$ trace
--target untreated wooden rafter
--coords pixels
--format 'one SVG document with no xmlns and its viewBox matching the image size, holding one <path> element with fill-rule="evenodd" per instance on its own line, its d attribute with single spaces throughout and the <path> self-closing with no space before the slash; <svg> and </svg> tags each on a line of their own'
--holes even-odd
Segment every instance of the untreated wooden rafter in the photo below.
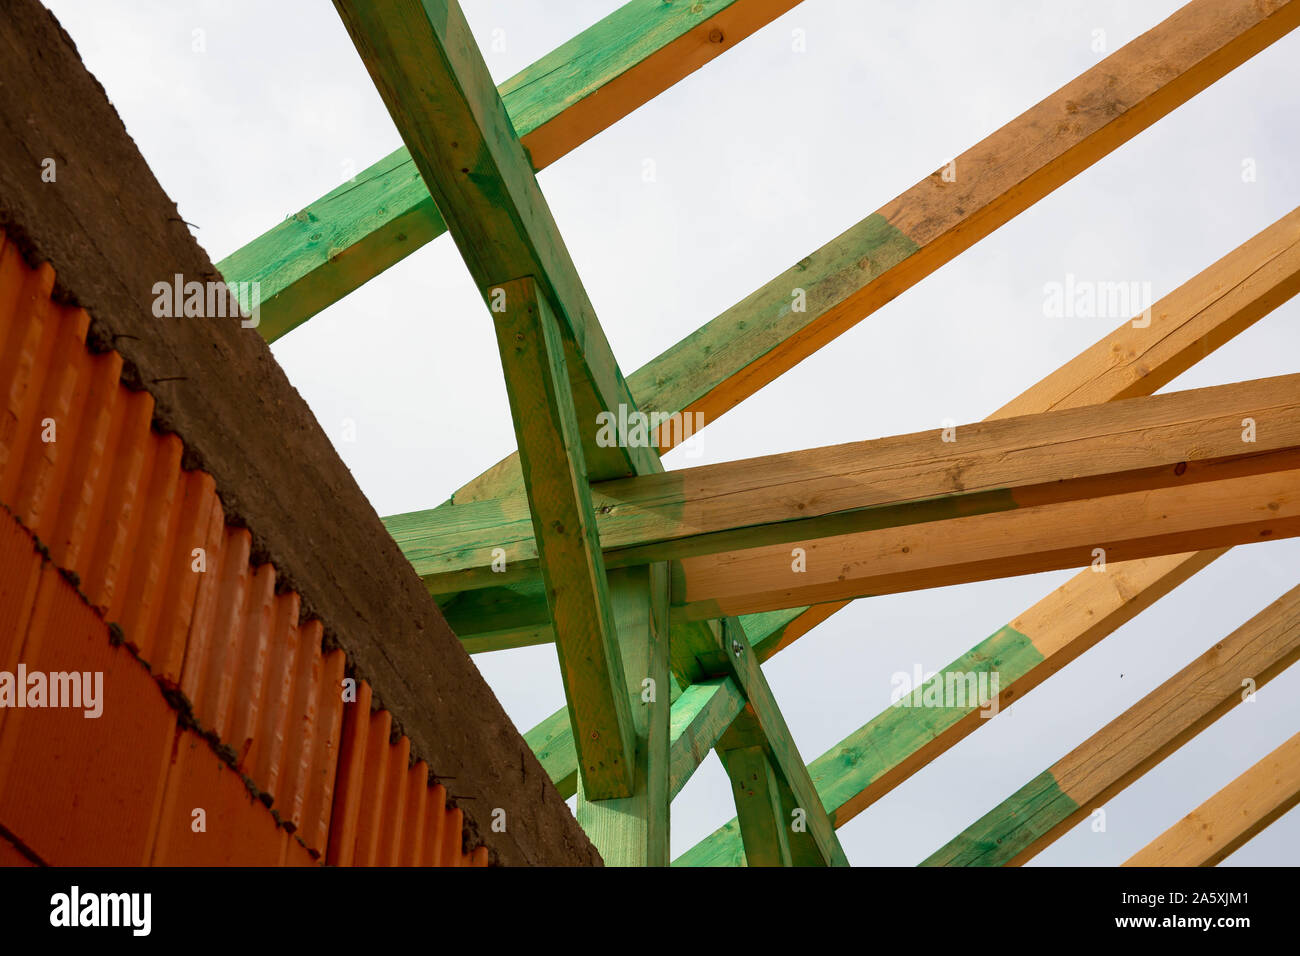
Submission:
<svg viewBox="0 0 1300 956">
<path fill-rule="evenodd" d="M 1182 745 L 1300 658 L 1300 589 L 1292 589 L 1204 653 L 927 858 L 922 865 L 1018 865 L 1027 861 Z"/>
<path fill-rule="evenodd" d="M 963 688 L 960 702 L 942 696 L 948 707 L 891 706 L 815 759 L 808 767 L 817 791 L 837 829 L 871 805 L 1110 634 L 1225 552 L 1217 551 L 1165 556 L 1148 560 L 1109 564 L 1104 573 L 1085 572 L 1075 577 L 938 672 L 909 698 L 924 703 L 925 695 L 935 689 Z M 675 865 L 704 866 L 739 865 L 744 856 L 737 819 L 733 819 L 682 855 Z M 983 674 L 990 699 L 966 693 L 973 674 L 977 685 Z M 994 689 L 992 674 L 999 675 Z"/>
<path fill-rule="evenodd" d="M 1300 803 L 1300 733 L 1293 736 L 1219 791 L 1129 859 L 1123 866 L 1215 866 L 1283 815 Z"/>
<path fill-rule="evenodd" d="M 631 389 L 643 413 L 701 414 L 704 426 L 903 292 L 1300 24 L 1300 0 L 1194 0 L 955 159 L 956 181 L 948 182 L 938 170 L 628 376 Z M 457 491 L 443 509 L 483 498 L 503 498 L 522 491 L 516 457 L 511 455 Z M 391 529 L 416 519 L 414 514 L 387 519 Z M 798 290 L 804 291 L 803 312 L 793 311 Z"/>
<path fill-rule="evenodd" d="M 721 756 L 736 789 L 739 823 L 685 862 L 699 862 L 739 842 L 750 865 L 846 864 L 834 831 L 847 817 L 979 725 L 971 706 L 939 720 L 900 723 L 888 712 L 858 733 L 894 733 L 892 751 L 870 768 L 831 766 L 829 777 L 809 775 L 767 685 L 760 662 L 855 597 L 1091 563 L 1115 592 L 1074 581 L 1044 602 L 1054 617 L 1039 639 L 1005 628 L 948 669 L 1008 668 L 1002 704 L 1025 692 L 1234 544 L 1300 534 L 1300 375 L 1149 398 L 1152 391 L 1297 291 L 1294 214 L 1216 265 L 1216 285 L 1192 282 L 1174 294 L 1172 311 L 1132 323 L 1152 337 L 1127 339 L 1158 360 L 1094 348 L 980 425 L 663 474 L 658 455 L 686 432 L 651 427 L 651 441 L 596 440 L 596 413 L 667 418 L 712 420 L 1298 24 L 1300 0 L 1196 0 L 666 353 L 625 383 L 455 0 L 335 1 L 496 319 L 520 450 L 433 511 L 389 519 L 395 537 L 433 542 L 414 560 L 448 617 L 475 620 L 468 646 L 484 649 L 540 642 L 557 633 L 569 707 L 528 735 L 553 777 L 572 781 L 588 831 L 603 835 L 613 862 L 666 863 L 668 804 L 711 745 Z M 1300 655 L 1291 593 L 1225 641 L 1258 658 L 1260 684 Z M 1098 757 L 1121 787 L 1233 703 L 1185 704 L 1186 722 L 1134 764 Z M 1008 834 L 1003 807 L 970 830 L 999 830 L 985 855 L 1026 857 L 1022 828 Z M 1159 724 L 1161 688 L 1113 724 L 1127 741 L 1146 720 Z M 1223 669 L 1213 651 L 1171 680 L 1216 689 Z M 608 125 L 621 109 L 593 98 L 561 126 Z M 636 678 L 666 692 L 649 710 L 636 708 Z M 508 570 L 485 569 L 481 553 L 508 553 Z M 1069 601 L 1086 599 L 1087 624 L 1069 618 Z M 1047 815 L 1070 809 L 1049 794 Z"/>
<path fill-rule="evenodd" d="M 1153 305 L 1149 323 L 1126 323 L 999 410 L 994 417 L 1073 407 L 1149 393 L 1213 351 L 1295 293 L 1300 285 L 1300 208 L 1279 220 Z M 1216 550 L 1107 564 L 1104 575 L 1087 568 L 938 674 L 937 680 L 946 681 L 949 674 L 964 675 L 996 663 L 1001 673 L 1000 705 L 1005 707 L 1227 551 Z M 838 828 L 981 725 L 977 705 L 930 714 L 937 724 L 891 708 L 831 748 L 809 767 L 819 791 Z M 737 863 L 742 855 L 735 819 L 690 850 L 678 861 L 686 864 Z M 813 613 L 829 614 L 844 605 L 824 604 L 803 611 L 769 614 L 780 626 L 766 642 L 773 654 L 814 625 Z"/>
</svg>

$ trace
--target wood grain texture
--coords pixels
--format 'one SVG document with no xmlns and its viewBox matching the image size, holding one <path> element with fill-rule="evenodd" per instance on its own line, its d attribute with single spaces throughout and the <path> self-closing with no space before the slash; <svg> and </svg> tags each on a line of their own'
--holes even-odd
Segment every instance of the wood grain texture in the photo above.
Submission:
<svg viewBox="0 0 1300 956">
<path fill-rule="evenodd" d="M 495 315 L 495 324 L 537 538 L 551 619 L 554 625 L 568 709 L 576 735 L 580 771 L 587 795 L 595 800 L 632 794 L 636 740 L 627 694 L 619 638 L 593 520 L 585 462 L 569 386 L 558 323 L 534 283 L 525 279 L 506 285 L 508 309 Z"/>
<path fill-rule="evenodd" d="M 606 866 L 667 866 L 669 862 L 669 734 L 670 680 L 668 662 L 667 572 L 663 564 L 610 572 L 609 585 L 626 677 L 619 688 L 629 701 L 635 738 L 635 769 L 632 790 L 628 796 L 597 800 L 589 798 L 582 782 L 578 782 L 576 817 L 601 853 Z"/>
<path fill-rule="evenodd" d="M 1141 561 L 1110 564 L 1104 573 L 1085 572 L 1075 577 L 944 668 L 915 695 L 923 701 L 927 688 L 957 686 L 974 674 L 998 675 L 997 711 L 992 713 L 976 698 L 966 698 L 962 704 L 933 708 L 891 706 L 815 759 L 808 768 L 817 790 L 837 829 L 1048 678 L 1224 552 L 1186 553 Z M 734 865 L 742 851 L 737 821 L 733 819 L 679 858 L 679 865 Z"/>
<path fill-rule="evenodd" d="M 665 3 L 660 0 L 632 0 L 502 84 L 498 92 L 535 170 L 540 171 L 797 4 L 798 0 L 702 0 L 692 3 Z M 259 332 L 271 343 L 446 231 L 446 226 L 405 145 L 223 259 L 217 266 L 228 282 L 259 282 L 262 296 Z"/>
<path fill-rule="evenodd" d="M 1245 698 L 1247 689 L 1261 687 L 1300 657 L 1300 587 L 1292 589 L 1120 715 L 925 860 L 923 865 L 1021 865 L 1062 835 L 1094 808 L 1099 807 Z"/>
<path fill-rule="evenodd" d="M 787 830 L 775 773 L 762 747 L 752 746 L 722 751 L 723 762 L 731 783 L 748 867 L 786 867 L 792 865 Z"/>
<path fill-rule="evenodd" d="M 732 678 L 724 677 L 702 681 L 687 687 L 672 708 L 669 786 L 670 799 L 677 795 L 745 706 L 745 700 Z"/>
<path fill-rule="evenodd" d="M 1295 293 L 1300 256 L 1300 210 L 1293 211 L 1222 258 L 1152 306 L 1150 324 L 1138 329 L 1129 321 L 994 414 L 989 420 L 1147 395 L 1245 329 Z M 385 519 L 387 526 L 417 567 L 434 568 L 443 557 L 472 566 L 475 541 L 484 529 L 516 525 L 519 499 L 486 499 Z M 764 659 L 805 633 L 838 608 L 823 603 L 775 624 L 745 616 L 747 630 Z M 493 646 L 519 646 L 545 638 L 532 628 L 524 627 L 492 635 Z M 453 625 L 461 634 L 478 627 L 468 614 Z M 433 527 L 446 531 L 445 544 L 428 547 Z M 452 578 L 467 587 L 480 572 L 471 569 L 461 578 L 451 571 Z M 526 564 L 515 573 L 520 580 L 530 574 Z"/>
<path fill-rule="evenodd" d="M 1001 419 L 957 427 L 951 435 L 939 430 L 773 455 L 600 483 L 591 490 L 602 546 L 610 567 L 650 560 L 674 559 L 834 535 L 1190 483 L 1211 478 L 1228 466 L 1250 468 L 1265 452 L 1300 449 L 1300 374 Z M 511 499 L 479 502 L 440 513 L 451 520 L 424 524 L 414 533 L 392 524 L 395 537 L 433 591 L 505 583 L 488 562 L 498 547 L 510 555 L 510 575 L 519 580 L 536 564 L 536 550 L 528 511 Z M 1242 422 L 1256 422 L 1255 441 L 1244 442 Z"/>
<path fill-rule="evenodd" d="M 1227 785 L 1125 862 L 1123 866 L 1216 866 L 1300 802 L 1300 734 L 1296 734 Z"/>
<path fill-rule="evenodd" d="M 1300 472 L 1289 458 L 1285 469 L 1272 474 L 1230 478 L 1180 487 L 1111 496 L 803 542 L 807 564 L 804 573 L 791 573 L 790 546 L 783 545 L 684 560 L 674 586 L 674 614 L 690 619 L 710 619 L 725 614 L 749 613 L 1073 567 L 1086 567 L 1100 557 L 1113 562 L 1290 537 L 1300 533 Z"/>
<path fill-rule="evenodd" d="M 501 307 L 496 290 L 518 277 L 531 276 L 555 312 L 561 325 L 589 474 L 598 479 L 647 471 L 654 451 L 628 443 L 598 444 L 594 416 L 601 410 L 635 409 L 635 405 L 534 173 L 456 0 L 336 0 L 335 4 L 481 294 L 494 310 Z"/>
</svg>

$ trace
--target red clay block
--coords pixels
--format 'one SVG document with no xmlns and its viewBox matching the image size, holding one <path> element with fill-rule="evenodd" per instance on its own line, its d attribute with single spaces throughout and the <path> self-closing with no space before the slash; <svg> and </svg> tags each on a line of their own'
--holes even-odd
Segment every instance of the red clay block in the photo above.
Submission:
<svg viewBox="0 0 1300 956">
<path fill-rule="evenodd" d="M 149 457 L 153 451 L 151 424 L 154 400 L 148 392 L 127 391 L 119 429 L 111 448 L 111 466 L 107 471 L 107 479 L 96 493 L 96 505 L 90 522 L 94 531 L 93 548 L 88 547 L 85 573 L 78 570 L 83 579 L 83 590 L 95 606 L 106 609 L 112 597 L 123 558 L 138 520 L 142 479 L 150 464 Z"/>
<path fill-rule="evenodd" d="M 275 567 L 267 562 L 253 570 L 241 623 L 242 634 L 238 644 L 238 654 L 233 667 L 233 681 L 222 683 L 218 708 L 219 718 L 212 727 L 235 751 L 242 769 L 255 732 L 263 695 L 271 628 L 274 620 Z"/>
<path fill-rule="evenodd" d="M 441 861 L 438 865 L 446 867 L 454 867 L 460 865 L 462 853 L 461 854 L 463 823 L 463 811 L 458 808 L 447 811 L 444 826 L 442 853 Z"/>
<path fill-rule="evenodd" d="M 440 784 L 436 784 L 429 788 L 427 803 L 427 821 L 425 831 L 425 843 L 422 866 L 440 866 L 443 853 L 443 840 L 446 827 L 446 789 Z"/>
<path fill-rule="evenodd" d="M 75 570 L 80 567 L 92 511 L 106 465 L 106 455 L 123 391 L 119 383 L 122 359 L 115 351 L 90 357 L 89 388 L 78 417 L 76 441 L 69 465 L 69 472 L 61 492 L 57 516 L 51 516 L 52 531 L 42 530 L 42 538 L 49 546 L 52 560 L 60 566 Z"/>
<path fill-rule="evenodd" d="M 372 693 L 368 682 L 359 681 L 356 701 L 344 705 L 342 731 L 340 741 L 337 777 L 328 844 L 327 860 L 332 865 L 351 866 L 355 857 L 357 823 L 360 811 L 366 763 Z"/>
<path fill-rule="evenodd" d="M 33 382 L 33 396 L 36 400 L 32 407 L 25 439 L 27 450 L 23 457 L 12 507 L 26 526 L 36 529 L 44 508 L 57 506 L 57 501 L 49 502 L 48 497 L 59 459 L 71 455 L 75 429 L 70 419 L 74 393 L 79 375 L 88 363 L 84 342 L 89 320 L 84 310 L 51 304 L 50 312 L 56 330 L 53 350 L 46 360 L 49 364 L 37 394 Z"/>
<path fill-rule="evenodd" d="M 182 480 L 183 492 L 178 492 L 178 507 L 174 509 L 168 533 L 167 557 L 160 576 L 161 597 L 156 623 L 141 652 L 159 678 L 174 686 L 180 686 L 189 627 L 196 612 L 196 601 L 201 581 L 207 573 L 196 571 L 196 549 L 205 549 L 204 560 L 215 560 L 215 553 L 205 550 L 210 547 L 209 538 L 219 539 L 224 521 L 215 491 L 215 480 L 204 471 L 185 472 Z"/>
<path fill-rule="evenodd" d="M 170 520 L 182 475 L 180 464 L 184 445 L 177 436 L 153 434 L 153 465 L 140 513 L 140 523 L 134 545 L 124 559 L 121 572 L 122 586 L 117 588 L 105 618 L 120 623 L 126 642 L 138 651 L 144 649 L 158 609 L 159 587 L 163 565 L 167 558 L 167 537 Z"/>
<path fill-rule="evenodd" d="M 39 865 L 29 858 L 11 842 L 0 835 L 0 867 L 6 868 L 13 867 L 33 867 Z"/>
<path fill-rule="evenodd" d="M 384 803 L 384 790 L 388 781 L 387 770 L 390 751 L 389 740 L 392 728 L 391 714 L 384 709 L 371 714 L 370 718 L 366 751 L 367 763 L 362 782 L 361 810 L 358 821 L 356 854 L 354 864 L 358 866 L 377 866 L 382 829 L 382 818 Z"/>
<path fill-rule="evenodd" d="M 299 841 L 291 836 L 286 842 L 286 850 L 281 865 L 287 867 L 318 867 L 322 865 Z"/>
<path fill-rule="evenodd" d="M 384 806 L 382 814 L 382 837 L 377 865 L 394 866 L 399 865 L 400 851 L 405 819 L 405 806 L 408 790 L 406 780 L 409 769 L 410 741 L 404 734 L 390 749 Z"/>
<path fill-rule="evenodd" d="M 211 630 L 204 637 L 206 660 L 203 666 L 203 683 L 192 700 L 196 714 L 204 727 L 221 734 L 228 716 L 230 698 L 237 673 L 242 647 L 244 613 L 252 580 L 252 570 L 249 564 L 251 534 L 246 528 L 228 528 L 223 553 L 222 585 Z"/>
<path fill-rule="evenodd" d="M 0 313 L 4 313 L 9 329 L 0 358 L 0 487 L 0 501 L 8 501 L 4 490 L 11 489 L 15 468 L 11 467 L 12 460 L 20 454 L 20 446 L 16 443 L 32 377 L 39 366 L 39 355 L 48 325 L 46 317 L 55 276 L 52 266 L 45 262 L 36 270 L 28 270 L 14 246 L 6 244 L 4 270 L 0 278 L 0 288 L 13 295 L 0 302 Z"/>
<path fill-rule="evenodd" d="M 342 725 L 342 686 L 347 659 L 343 651 L 336 649 L 323 657 L 321 667 L 321 678 L 317 691 L 316 730 L 313 736 L 309 781 L 306 789 L 301 836 L 310 848 L 323 853 L 327 841 L 335 784 L 337 778 L 339 741 Z M 319 646 L 319 633 L 313 628 L 315 646 Z"/>
<path fill-rule="evenodd" d="M 405 823 L 403 830 L 401 851 L 397 865 L 409 867 L 421 865 L 424 846 L 427 815 L 428 781 L 428 767 L 424 761 L 417 761 L 407 772 L 407 787 L 408 793 L 405 809 Z"/>
<path fill-rule="evenodd" d="M 12 673 L 16 666 L 36 595 L 42 562 L 30 534 L 9 515 L 0 513 L 0 669 Z M 4 710 L 0 710 L 0 722 L 3 722 Z"/>
<path fill-rule="evenodd" d="M 17 391 L 11 396 L 15 415 L 12 432 L 7 440 L 9 451 L 3 472 L 0 476 L 0 500 L 18 512 L 19 491 L 25 472 L 32 467 L 33 438 L 39 441 L 40 418 L 38 414 L 47 395 L 47 384 L 52 377 L 57 387 L 59 377 L 56 358 L 60 337 L 59 307 L 46 298 L 33 303 L 33 315 L 39 325 L 39 338 L 34 348 L 24 354 L 15 386 L 21 389 L 21 398 Z"/>
<path fill-rule="evenodd" d="M 263 791 L 276 794 L 283 754 L 294 685 L 295 664 L 299 641 L 297 622 L 300 610 L 300 599 L 296 591 L 276 594 L 270 653 L 267 666 L 264 698 L 247 760 L 247 772 Z"/>
<path fill-rule="evenodd" d="M 42 541 L 53 537 L 61 510 L 69 505 L 65 501 L 65 490 L 73 464 L 84 438 L 82 433 L 85 426 L 86 400 L 90 391 L 93 369 L 93 356 L 81 345 L 73 350 L 71 361 L 75 368 L 67 413 L 57 420 L 57 437 L 53 467 L 49 479 L 31 505 L 31 513 L 25 523 Z"/>
<path fill-rule="evenodd" d="M 191 730 L 180 729 L 171 756 L 164 802 L 152 857 L 153 866 L 278 866 L 282 859 L 288 834 L 278 828 L 269 810 L 253 797 L 237 773 L 216 756 L 207 742 Z"/>
<path fill-rule="evenodd" d="M 238 641 L 238 625 L 243 607 L 250 571 L 248 560 L 252 537 L 246 529 L 225 528 L 218 561 L 215 567 L 210 552 L 206 571 L 202 575 L 196 609 L 187 642 L 182 688 L 193 706 L 196 716 L 205 729 L 214 727 L 216 697 L 222 677 L 222 667 L 228 665 L 233 650 L 231 644 Z"/>
<path fill-rule="evenodd" d="M 283 776 L 282 793 L 276 794 L 276 804 L 282 816 L 301 828 L 309 783 L 315 736 L 317 732 L 316 714 L 318 703 L 318 690 L 322 676 L 322 659 L 318 649 L 321 635 L 320 621 L 310 621 L 300 625 L 300 648 L 298 656 L 297 677 L 291 714 L 290 733 L 286 746 L 286 761 Z"/>
<path fill-rule="evenodd" d="M 141 865 L 147 861 L 154 819 L 160 806 L 166 763 L 175 724 L 174 714 L 146 670 L 123 648 L 110 645 L 107 627 L 67 582 L 48 566 L 41 585 L 49 589 L 49 614 L 34 614 L 21 657 L 29 672 L 102 672 L 102 716 L 86 718 L 82 708 L 27 708 L 10 710 L 0 734 L 0 822 L 38 856 L 53 865 Z"/>
</svg>

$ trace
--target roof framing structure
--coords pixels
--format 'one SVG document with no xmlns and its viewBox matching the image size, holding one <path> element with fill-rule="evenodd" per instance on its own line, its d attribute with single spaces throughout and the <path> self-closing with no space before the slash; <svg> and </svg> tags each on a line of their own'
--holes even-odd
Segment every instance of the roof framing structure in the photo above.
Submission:
<svg viewBox="0 0 1300 956">
<path fill-rule="evenodd" d="M 446 230 L 454 239 L 494 322 L 519 449 L 437 507 L 384 521 L 471 653 L 554 643 L 567 704 L 525 737 L 609 864 L 668 865 L 670 803 L 710 751 L 718 752 L 732 786 L 738 816 L 675 862 L 685 865 L 848 865 L 834 830 L 982 725 L 984 706 L 888 709 L 809 765 L 799 753 L 760 665 L 852 599 L 1074 566 L 1085 570 L 932 679 L 997 671 L 1001 707 L 1018 699 L 1234 546 L 1300 535 L 1300 374 L 1159 395 L 1155 391 L 1300 291 L 1300 210 L 1291 212 L 978 424 L 667 472 L 659 457 L 683 438 L 680 416 L 708 424 L 1300 24 L 1300 0 L 1194 0 L 955 159 L 957 180 L 932 174 L 624 379 L 534 174 L 794 5 L 798 0 L 633 0 L 499 88 L 494 85 L 456 0 L 334 0 L 339 13 L 406 145 L 220 264 L 226 279 L 264 282 L 263 335 L 276 339 Z M 1300 657 L 1300 618 L 1293 590 L 935 852 L 926 865 L 1020 864 L 1227 710 L 1245 674 L 1261 684 Z M 1217 862 L 1297 801 L 1294 739 L 1195 813 L 1215 826 L 1215 849 L 1190 848 L 1184 820 L 1130 862 Z M 1242 820 L 1227 811 L 1237 800 L 1250 809 Z"/>
</svg>

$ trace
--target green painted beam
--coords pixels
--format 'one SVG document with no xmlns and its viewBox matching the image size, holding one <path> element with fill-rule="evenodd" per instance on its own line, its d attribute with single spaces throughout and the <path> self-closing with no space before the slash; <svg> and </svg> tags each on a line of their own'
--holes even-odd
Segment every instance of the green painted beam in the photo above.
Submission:
<svg viewBox="0 0 1300 956">
<path fill-rule="evenodd" d="M 578 756 L 572 733 L 569 713 L 566 705 L 523 734 L 524 739 L 563 798 L 567 799 L 577 793 L 577 780 Z"/>
<path fill-rule="evenodd" d="M 727 656 L 735 681 L 745 696 L 777 772 L 788 787 L 807 833 L 815 844 L 823 865 L 848 866 L 848 860 L 834 832 L 833 826 L 762 671 L 761 666 L 739 622 L 734 618 L 727 618 L 717 638 L 719 647 Z"/>
<path fill-rule="evenodd" d="M 661 0 L 632 0 L 499 86 L 500 97 L 536 171 L 541 170 L 794 6 L 799 0 L 701 0 L 689 3 L 666 3 Z M 261 297 L 259 332 L 271 343 L 446 231 L 446 226 L 405 145 L 217 263 L 227 282 L 259 282 Z"/>
<path fill-rule="evenodd" d="M 1134 40 L 958 157 L 953 180 L 936 171 L 630 375 L 628 383 L 643 413 L 702 414 L 701 428 L 864 318 L 1189 99 L 1300 23 L 1300 5 L 1293 0 L 1194 0 L 1165 21 Z M 517 462 L 511 455 L 456 492 L 443 509 L 485 498 L 506 498 L 521 491 Z"/>
<path fill-rule="evenodd" d="M 1172 753 L 1249 696 L 1242 688 L 1259 689 L 1300 658 L 1300 587 L 1295 587 L 1225 637 L 924 860 L 923 866 L 998 866 L 1023 864 Z"/>
<path fill-rule="evenodd" d="M 570 720 L 576 732 L 579 769 L 586 792 L 594 799 L 628 796 L 632 791 L 636 742 L 620 653 L 620 641 L 608 591 L 607 578 L 596 535 L 579 426 L 570 394 L 559 325 L 544 297 L 529 278 L 505 284 L 508 306 L 493 316 L 540 550 L 546 601 L 554 625 Z"/>
<path fill-rule="evenodd" d="M 1086 572 L 1061 587 L 963 655 L 813 761 L 808 771 L 837 829 L 1009 706 L 1221 555 L 1222 551 L 1176 555 L 1151 560 L 1108 564 L 1104 573 Z M 737 821 L 733 819 L 680 857 L 677 865 L 737 865 L 744 856 Z M 981 681 L 985 693 L 998 701 L 994 710 L 980 697 Z"/>
<path fill-rule="evenodd" d="M 686 684 L 682 700 L 675 701 L 673 707 L 673 726 L 682 728 L 681 737 L 674 728 L 671 779 L 674 797 L 734 717 L 729 711 L 743 706 L 744 698 L 737 689 L 728 689 L 723 697 L 715 700 L 709 688 L 728 682 L 735 688 L 734 681 L 727 677 L 702 678 L 697 676 Z M 577 758 L 567 708 L 561 708 L 526 733 L 525 739 L 564 798 L 576 793 Z M 754 650 L 761 662 L 775 652 L 785 631 L 804 609 L 745 616 L 739 619 L 747 634 L 753 634 Z M 682 622 L 676 622 L 672 642 L 675 654 L 685 648 L 693 654 L 701 641 L 707 640 L 710 647 L 716 647 L 710 631 L 686 635 L 682 631 Z M 714 674 L 729 670 L 714 663 L 706 670 Z M 722 714 L 701 713 L 716 705 Z M 691 692 L 696 684 L 702 685 L 706 690 Z M 461 638 L 468 644 L 476 638 Z M 705 669 L 700 666 L 694 673 L 703 673 Z"/>
<path fill-rule="evenodd" d="M 655 450 L 624 441 L 599 442 L 595 416 L 602 410 L 630 412 L 636 408 L 597 317 L 466 21 L 455 0 L 336 0 L 335 4 L 478 288 L 495 315 L 511 305 L 502 299 L 506 282 L 530 276 L 559 319 L 589 477 L 599 479 L 649 472 L 657 458 Z"/>
<path fill-rule="evenodd" d="M 764 749 L 758 745 L 721 751 L 721 756 L 731 784 L 744 845 L 747 867 L 787 867 L 792 865 L 791 851 L 787 834 L 788 826 L 775 773 Z"/>
<path fill-rule="evenodd" d="M 677 795 L 745 706 L 745 700 L 732 678 L 724 677 L 705 680 L 687 687 L 672 707 L 670 736 L 671 742 L 669 784 L 670 798 Z"/>
<path fill-rule="evenodd" d="M 666 567 L 661 564 L 614 571 L 609 574 L 609 588 L 621 646 L 626 679 L 623 687 L 631 705 L 636 743 L 634 784 L 630 796 L 597 800 L 588 798 L 582 783 L 578 782 L 576 818 L 601 853 L 606 866 L 667 866 L 669 862 L 669 719 L 671 679 L 668 668 L 668 583 Z"/>
<path fill-rule="evenodd" d="M 689 468 L 598 483 L 591 491 L 606 566 L 617 567 L 652 560 L 673 560 L 963 518 L 1225 477 L 1229 460 L 1248 466 L 1267 452 L 1300 448 L 1300 375 L 1289 375 L 998 419 L 959 426 L 960 441 L 947 441 L 935 430 Z M 491 563 L 491 554 L 507 554 L 510 573 L 518 578 L 536 565 L 531 516 L 523 502 L 505 498 L 426 514 L 418 536 L 405 524 L 392 523 L 393 535 L 420 574 L 437 593 L 497 584 L 503 577 Z M 1260 440 L 1247 446 L 1240 441 L 1241 420 L 1260 421 Z M 466 530 L 464 516 L 472 514 L 483 519 Z"/>
</svg>

